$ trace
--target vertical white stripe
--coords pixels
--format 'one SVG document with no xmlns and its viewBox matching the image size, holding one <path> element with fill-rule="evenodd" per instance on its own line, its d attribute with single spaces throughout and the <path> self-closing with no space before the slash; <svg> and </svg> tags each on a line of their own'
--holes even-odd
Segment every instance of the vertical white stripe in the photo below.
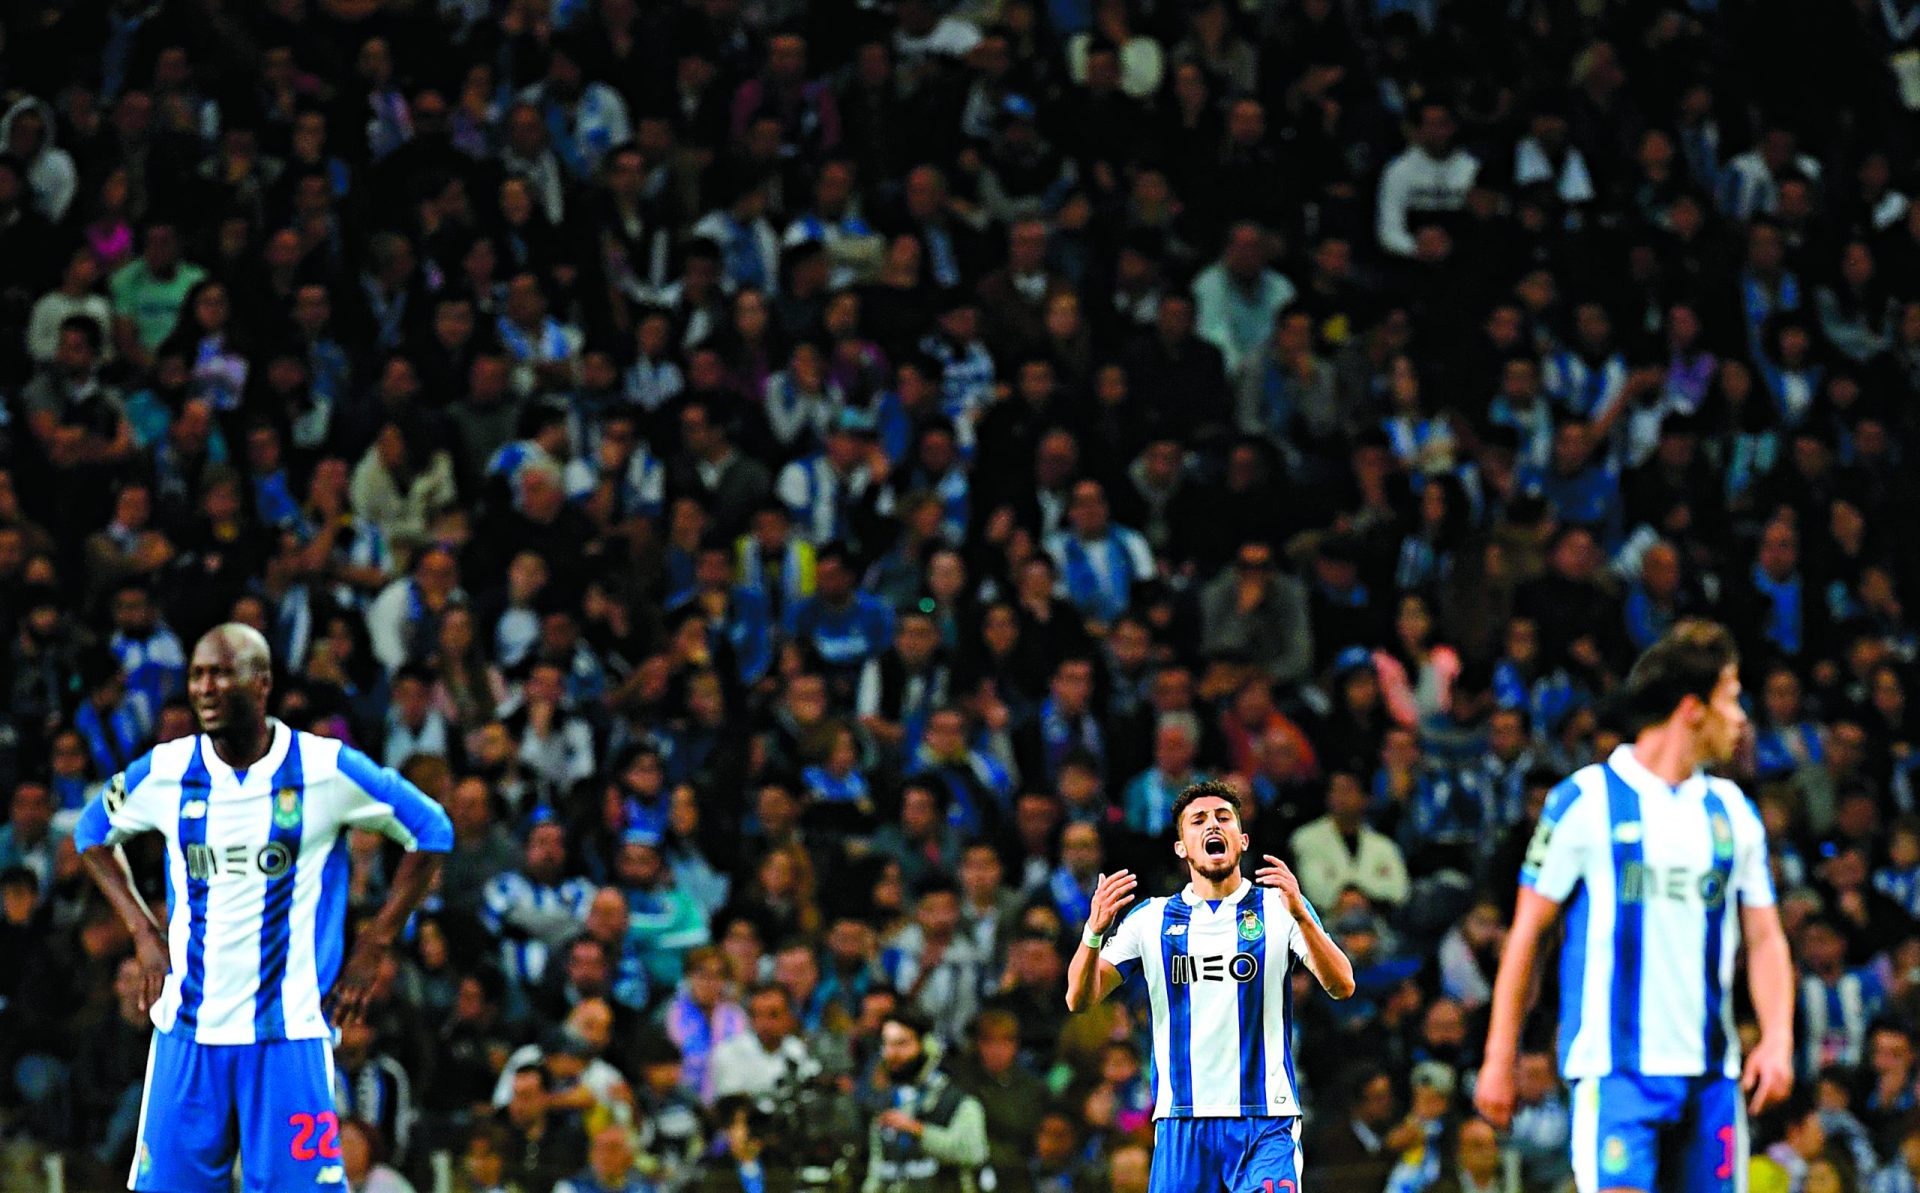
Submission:
<svg viewBox="0 0 1920 1193">
<path fill-rule="evenodd" d="M 1286 1063 L 1292 1043 L 1284 1013 L 1292 955 L 1290 945 L 1293 934 L 1293 922 L 1276 890 L 1262 889 L 1266 925 L 1266 961 L 1261 978 L 1263 985 L 1263 1026 L 1268 1106 L 1274 1113 L 1303 1114 L 1298 1093 L 1288 1082 Z"/>
<path fill-rule="evenodd" d="M 324 1024 L 318 986 L 316 935 L 318 907 L 325 868 L 338 834 L 335 808 L 327 798 L 336 790 L 337 751 L 302 750 L 302 776 L 305 787 L 303 832 L 290 913 L 288 958 L 282 985 L 282 1004 L 287 1039 L 310 1038 L 323 1034 Z M 299 748 L 312 739 L 297 738 L 293 748 Z"/>
<path fill-rule="evenodd" d="M 1173 1102 L 1171 1075 L 1170 1018 L 1167 991 L 1167 975 L 1164 968 L 1162 936 L 1165 924 L 1165 899 L 1136 914 L 1146 921 L 1139 926 L 1142 939 L 1140 963 L 1148 994 L 1156 1086 L 1154 1116 L 1163 1117 L 1168 1114 Z"/>
<path fill-rule="evenodd" d="M 1584 877 L 1589 905 L 1585 966 L 1581 987 L 1581 1028 L 1568 1054 L 1566 1069 L 1569 1077 L 1582 1077 L 1608 1073 L 1612 1068 L 1611 996 L 1614 965 L 1613 944 L 1616 910 L 1611 836 L 1604 776 L 1598 767 L 1580 771 L 1579 780 L 1586 789 L 1576 808 L 1581 819 L 1574 828 L 1589 835 L 1592 852 Z"/>
<path fill-rule="evenodd" d="M 1292 1139 L 1292 1149 L 1294 1165 L 1293 1177 L 1296 1191 L 1303 1187 L 1304 1166 L 1302 1117 L 1297 1115 L 1292 1118 L 1289 1129 Z"/>
<path fill-rule="evenodd" d="M 158 1032 L 170 1032 L 176 1024 L 181 1004 L 181 985 L 186 971 L 191 922 L 185 858 L 174 828 L 170 827 L 166 834 L 166 863 L 171 874 L 170 886 L 173 902 L 167 909 L 167 928 L 170 972 L 164 982 L 161 996 L 151 1010 L 151 1018 Z"/>
<path fill-rule="evenodd" d="M 157 1058 L 157 1043 L 159 1036 L 157 1032 L 150 1036 L 149 1058 L 145 1077 L 143 1082 L 140 1109 L 136 1131 L 136 1146 L 130 1167 L 127 1185 L 129 1189 L 136 1188 L 142 1147 L 145 1143 L 145 1136 L 154 1070 Z"/>
<path fill-rule="evenodd" d="M 1572 1096 L 1571 1159 L 1577 1193 L 1597 1193 L 1600 1187 L 1598 1160 L 1599 1078 L 1585 1077 L 1575 1083 Z"/>
<path fill-rule="evenodd" d="M 1239 984 L 1223 971 L 1220 980 L 1199 981 L 1187 986 L 1190 997 L 1189 1030 L 1185 1045 L 1190 1057 L 1195 1115 L 1239 1116 L 1240 1084 Z M 1237 931 L 1239 904 L 1222 902 L 1216 910 L 1203 902 L 1192 907 L 1187 949 L 1197 957 L 1218 958 L 1217 964 L 1225 968 L 1241 944 Z"/>
<path fill-rule="evenodd" d="M 1733 1193 L 1747 1193 L 1751 1148 L 1751 1142 L 1747 1109 L 1744 1095 L 1739 1091 L 1735 1092 Z"/>
</svg>

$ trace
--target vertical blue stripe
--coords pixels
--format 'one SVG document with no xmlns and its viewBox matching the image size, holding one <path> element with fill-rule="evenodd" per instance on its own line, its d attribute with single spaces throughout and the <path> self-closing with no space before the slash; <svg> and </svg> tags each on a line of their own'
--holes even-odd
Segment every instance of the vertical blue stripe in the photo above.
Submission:
<svg viewBox="0 0 1920 1193">
<path fill-rule="evenodd" d="M 1639 794 L 1608 765 L 1602 767 L 1607 783 L 1615 883 L 1614 965 L 1611 984 L 1612 1072 L 1639 1073 L 1640 1069 L 1641 1032 L 1640 1027 L 1644 929 L 1644 899 L 1647 894 Z M 1622 827 L 1631 824 L 1635 829 L 1623 835 Z M 1632 837 L 1622 842 L 1621 835 Z"/>
<path fill-rule="evenodd" d="M 1590 916 L 1592 901 L 1585 883 L 1581 882 L 1570 895 L 1565 905 L 1565 925 L 1558 996 L 1560 1003 L 1560 1020 L 1558 1046 L 1559 1062 L 1564 1071 L 1574 1043 L 1582 1027 Z"/>
<path fill-rule="evenodd" d="M 1732 901 L 1731 878 L 1734 861 L 1734 840 L 1731 822 L 1721 797 L 1709 787 L 1704 799 L 1713 851 L 1711 868 L 1712 884 L 1707 891 L 1717 894 L 1705 907 L 1706 927 L 1704 1023 L 1704 1058 L 1707 1074 L 1717 1074 L 1724 1070 L 1728 1051 L 1727 1019 L 1729 1012 L 1721 966 L 1726 921 Z"/>
<path fill-rule="evenodd" d="M 315 952 L 318 987 L 323 1000 L 328 995 L 341 967 L 343 954 L 346 901 L 350 877 L 349 840 L 347 832 L 338 835 L 323 867 L 315 926 Z"/>
<path fill-rule="evenodd" d="M 1171 1071 L 1170 1078 L 1173 1114 L 1190 1114 L 1194 1103 L 1191 1049 L 1192 1035 L 1190 988 L 1186 983 L 1174 983 L 1175 958 L 1186 955 L 1190 935 L 1185 931 L 1169 936 L 1167 929 L 1176 924 L 1184 926 L 1190 924 L 1191 908 L 1182 895 L 1174 895 L 1165 906 L 1161 935 L 1162 958 L 1169 1012 L 1168 1047 Z"/>
<path fill-rule="evenodd" d="M 176 1024 L 192 1033 L 197 1027 L 198 1013 L 204 996 L 206 919 L 209 892 L 208 871 L 203 868 L 197 877 L 190 863 L 187 869 L 187 891 L 189 930 L 185 970 L 180 987 L 181 1002 Z M 184 857 L 191 858 L 193 850 L 204 853 L 211 808 L 205 806 L 210 793 L 211 779 L 203 753 L 207 747 L 205 736 L 195 736 L 191 757 L 180 783 L 181 814 L 178 820 L 177 837 Z M 197 800 L 203 805 L 200 816 L 185 816 L 186 805 Z"/>
<path fill-rule="evenodd" d="M 1292 1100 L 1297 1114 L 1301 1108 L 1300 1092 L 1293 1059 L 1293 1051 L 1295 1022 L 1293 1006 L 1293 992 L 1290 972 L 1296 961 L 1291 951 L 1283 947 L 1282 963 L 1286 970 L 1281 981 L 1282 999 L 1282 1020 L 1283 1062 Z"/>
<path fill-rule="evenodd" d="M 1257 928 L 1249 941 L 1245 932 L 1240 934 L 1247 952 L 1254 962 L 1252 979 L 1239 983 L 1238 1000 L 1240 1043 L 1240 1102 L 1242 1115 L 1264 1115 L 1268 1111 L 1265 1072 L 1264 1003 L 1265 972 L 1269 957 L 1267 923 L 1264 913 L 1265 888 L 1254 887 L 1243 902 L 1236 929 L 1251 916 Z"/>
<path fill-rule="evenodd" d="M 304 832 L 304 778 L 299 736 L 289 729 L 287 752 L 273 779 L 269 795 L 270 813 L 269 852 L 277 845 L 289 854 L 284 869 L 267 880 L 262 912 L 259 981 L 255 999 L 255 1042 L 283 1040 L 286 1030 L 282 992 L 291 944 L 291 914 L 294 898 L 297 866 Z M 291 793 L 291 815 L 283 807 L 283 793 Z"/>
</svg>

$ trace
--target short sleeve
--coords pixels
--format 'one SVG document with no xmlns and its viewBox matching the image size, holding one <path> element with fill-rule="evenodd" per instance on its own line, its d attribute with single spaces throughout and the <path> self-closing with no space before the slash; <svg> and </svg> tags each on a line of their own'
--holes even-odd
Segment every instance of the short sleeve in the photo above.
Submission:
<svg viewBox="0 0 1920 1193">
<path fill-rule="evenodd" d="M 338 785 L 343 805 L 340 818 L 348 826 L 376 831 L 411 851 L 448 852 L 453 845 L 451 820 L 439 805 L 392 769 L 380 767 L 364 754 L 349 746 L 341 747 L 338 762 Z"/>
<path fill-rule="evenodd" d="M 1736 792 L 1731 796 L 1746 830 L 1740 834 L 1733 878 L 1733 890 L 1742 905 L 1757 907 L 1775 906 L 1776 896 L 1771 873 L 1769 846 L 1764 825 L 1743 794 Z"/>
<path fill-rule="evenodd" d="M 157 785 L 151 782 L 151 753 L 138 759 L 104 785 L 100 794 L 83 810 L 74 830 L 74 845 L 80 852 L 99 845 L 117 845 L 142 833 L 158 829 L 165 823 L 168 809 L 161 807 Z"/>
<path fill-rule="evenodd" d="M 1287 949 L 1292 956 L 1304 959 L 1308 956 L 1308 947 L 1302 924 L 1288 913 L 1288 922 Z M 1317 924 L 1322 923 L 1317 911 L 1308 900 L 1307 907 L 1309 917 Z M 1281 904 L 1283 912 L 1285 904 Z"/>
<path fill-rule="evenodd" d="M 1589 826 L 1591 819 L 1589 811 L 1595 801 L 1582 799 L 1582 789 L 1575 779 L 1567 779 L 1550 792 L 1525 857 L 1520 877 L 1521 885 L 1557 903 L 1564 902 L 1584 875 L 1591 850 Z"/>
<path fill-rule="evenodd" d="M 1114 966 L 1126 980 L 1132 980 L 1140 971 L 1144 945 L 1141 926 L 1149 917 L 1143 913 L 1150 900 L 1142 900 L 1124 913 L 1122 920 L 1110 935 L 1101 952 L 1102 960 Z"/>
</svg>

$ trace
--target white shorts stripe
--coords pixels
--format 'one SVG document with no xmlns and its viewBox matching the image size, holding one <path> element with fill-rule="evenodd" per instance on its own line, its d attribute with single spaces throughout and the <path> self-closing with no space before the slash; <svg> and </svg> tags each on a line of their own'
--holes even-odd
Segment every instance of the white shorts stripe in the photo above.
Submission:
<svg viewBox="0 0 1920 1193">
<path fill-rule="evenodd" d="M 136 1133 L 136 1146 L 127 1181 L 128 1189 L 137 1188 L 141 1158 L 146 1146 L 145 1135 L 154 1069 L 156 1065 L 158 1032 L 153 1032 L 150 1037 L 149 1058 L 142 1089 L 141 1102 Z"/>
<path fill-rule="evenodd" d="M 1570 1146 L 1573 1173 L 1577 1193 L 1597 1193 L 1601 1186 L 1598 1165 L 1598 1134 L 1600 1103 L 1599 1078 L 1580 1078 L 1573 1087 Z"/>
</svg>

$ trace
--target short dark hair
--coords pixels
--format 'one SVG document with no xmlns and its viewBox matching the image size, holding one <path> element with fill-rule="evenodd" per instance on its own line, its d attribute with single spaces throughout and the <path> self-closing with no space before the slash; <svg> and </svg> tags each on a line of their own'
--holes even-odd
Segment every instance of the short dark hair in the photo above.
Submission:
<svg viewBox="0 0 1920 1193">
<path fill-rule="evenodd" d="M 1738 648 L 1731 633 L 1723 625 L 1702 619 L 1682 619 L 1638 659 L 1627 677 L 1625 707 L 1635 731 L 1668 719 L 1688 695 L 1708 702 L 1726 667 L 1739 664 Z"/>
<path fill-rule="evenodd" d="M 1189 786 L 1179 794 L 1172 805 L 1171 818 L 1177 836 L 1182 818 L 1187 808 L 1198 800 L 1209 797 L 1223 799 L 1232 808 L 1237 823 L 1239 819 L 1239 807 L 1238 794 L 1226 783 L 1216 780 L 1206 780 Z"/>
</svg>

